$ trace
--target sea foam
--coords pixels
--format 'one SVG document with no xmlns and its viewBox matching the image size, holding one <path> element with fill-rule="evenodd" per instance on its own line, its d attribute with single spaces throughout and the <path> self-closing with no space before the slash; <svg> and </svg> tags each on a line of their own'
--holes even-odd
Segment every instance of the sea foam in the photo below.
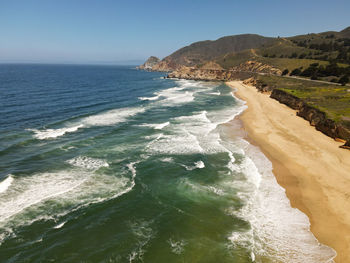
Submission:
<svg viewBox="0 0 350 263">
<path fill-rule="evenodd" d="M 0 194 L 6 192 L 7 190 L 11 185 L 14 179 L 13 178 L 10 174 L 6 179 L 0 182 Z"/>
<path fill-rule="evenodd" d="M 41 140 L 48 139 L 53 139 L 64 135 L 67 133 L 72 133 L 78 131 L 79 129 L 92 127 L 95 126 L 109 126 L 113 125 L 127 121 L 128 118 L 145 111 L 145 108 L 141 107 L 129 107 L 127 108 L 122 108 L 110 110 L 102 113 L 97 114 L 82 118 L 74 123 L 69 124 L 68 123 L 66 127 L 54 129 L 45 129 L 41 130 L 35 129 L 27 129 L 34 132 L 34 137 Z"/>
<path fill-rule="evenodd" d="M 231 212 L 236 216 L 241 217 L 250 222 L 251 230 L 247 232 L 233 232 L 229 239 L 234 244 L 243 244 L 251 250 L 251 258 L 258 261 L 265 257 L 271 258 L 272 262 L 293 262 L 297 263 L 308 262 L 312 263 L 325 262 L 331 262 L 336 255 L 334 250 L 324 245 L 320 244 L 310 231 L 310 224 L 308 219 L 305 214 L 294 208 L 292 208 L 283 188 L 279 186 L 272 172 L 272 164 L 257 148 L 247 143 L 240 146 L 246 149 L 244 153 L 244 160 L 238 167 L 239 172 L 245 174 L 247 180 L 238 185 L 240 192 L 238 196 L 243 200 L 245 204 L 239 212 Z"/>
<path fill-rule="evenodd" d="M 98 169 L 102 167 L 107 167 L 109 166 L 107 162 L 103 160 L 84 156 L 78 156 L 78 157 L 68 160 L 67 162 L 72 165 L 78 167 L 94 170 Z"/>
</svg>

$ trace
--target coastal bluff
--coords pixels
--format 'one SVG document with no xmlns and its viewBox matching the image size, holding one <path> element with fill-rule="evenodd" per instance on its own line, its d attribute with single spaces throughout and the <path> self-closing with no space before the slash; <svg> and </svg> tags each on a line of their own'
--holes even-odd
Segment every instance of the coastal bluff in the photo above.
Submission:
<svg viewBox="0 0 350 263">
<path fill-rule="evenodd" d="M 138 69 L 143 70 L 152 70 L 153 67 L 160 62 L 160 59 L 154 56 L 150 56 L 146 61 L 145 63 L 137 67 Z"/>
</svg>

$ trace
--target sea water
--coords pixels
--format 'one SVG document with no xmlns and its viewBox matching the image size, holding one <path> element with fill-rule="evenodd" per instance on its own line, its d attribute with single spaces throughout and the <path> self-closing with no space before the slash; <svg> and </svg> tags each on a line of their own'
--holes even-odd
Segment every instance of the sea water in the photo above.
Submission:
<svg viewBox="0 0 350 263">
<path fill-rule="evenodd" d="M 165 79 L 163 73 L 138 71 L 130 67 L 111 66 L 21 65 L 0 65 L 0 262 L 238 262 L 332 262 L 336 252 L 317 241 L 310 231 L 308 218 L 298 210 L 291 207 L 283 189 L 276 182 L 270 161 L 255 147 L 249 144 L 239 133 L 240 123 L 235 119 L 246 107 L 244 102 L 234 97 L 230 88 L 219 82 L 202 82 L 185 80 Z"/>
</svg>

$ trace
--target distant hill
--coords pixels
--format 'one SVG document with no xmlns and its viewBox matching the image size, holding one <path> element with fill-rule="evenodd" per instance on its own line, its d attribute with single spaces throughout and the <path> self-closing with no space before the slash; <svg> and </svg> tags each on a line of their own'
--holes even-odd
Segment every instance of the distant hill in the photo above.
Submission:
<svg viewBox="0 0 350 263">
<path fill-rule="evenodd" d="M 244 34 L 240 35 L 230 36 L 223 37 L 214 41 L 207 40 L 205 41 L 196 42 L 188 46 L 182 48 L 173 53 L 165 58 L 161 61 L 161 65 L 155 68 L 155 70 L 170 70 L 175 68 L 180 65 L 187 66 L 193 66 L 204 63 L 218 57 L 228 53 L 237 52 L 247 49 L 253 48 L 257 48 L 265 44 L 273 42 L 275 38 L 266 37 L 254 34 Z"/>
<path fill-rule="evenodd" d="M 350 26 L 348 27 L 343 30 L 339 32 L 339 36 L 345 38 L 350 38 Z"/>
<path fill-rule="evenodd" d="M 213 41 L 208 40 L 193 43 L 176 51 L 153 66 L 151 70 L 162 71 L 171 71 L 179 68 L 183 66 L 200 68 L 205 65 L 206 68 L 211 65 L 215 68 L 221 67 L 225 69 L 236 67 L 240 64 L 252 60 L 267 64 L 282 70 L 286 69 L 291 70 L 299 67 L 304 69 L 317 62 L 321 65 L 325 65 L 332 61 L 346 65 L 350 65 L 350 27 L 348 27 L 339 32 L 331 31 L 320 33 L 315 33 L 283 38 L 279 38 L 266 37 L 254 34 L 246 34 L 223 37 Z"/>
<path fill-rule="evenodd" d="M 153 66 L 154 66 L 161 61 L 160 60 L 160 59 L 154 56 L 152 56 L 148 58 L 146 62 L 138 67 L 138 69 L 147 70 L 151 70 Z"/>
</svg>

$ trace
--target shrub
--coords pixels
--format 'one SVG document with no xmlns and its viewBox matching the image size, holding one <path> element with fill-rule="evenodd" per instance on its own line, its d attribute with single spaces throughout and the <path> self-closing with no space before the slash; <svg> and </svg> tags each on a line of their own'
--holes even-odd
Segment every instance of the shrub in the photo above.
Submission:
<svg viewBox="0 0 350 263">
<path fill-rule="evenodd" d="M 286 75 L 290 72 L 288 71 L 290 70 L 286 69 L 282 72 L 282 76 Z"/>
<path fill-rule="evenodd" d="M 293 70 L 290 74 L 291 76 L 296 75 L 300 75 L 301 73 L 301 69 L 299 68 L 297 68 Z"/>
<path fill-rule="evenodd" d="M 345 75 L 341 77 L 338 82 L 339 83 L 344 86 L 349 82 L 349 77 Z"/>
</svg>

